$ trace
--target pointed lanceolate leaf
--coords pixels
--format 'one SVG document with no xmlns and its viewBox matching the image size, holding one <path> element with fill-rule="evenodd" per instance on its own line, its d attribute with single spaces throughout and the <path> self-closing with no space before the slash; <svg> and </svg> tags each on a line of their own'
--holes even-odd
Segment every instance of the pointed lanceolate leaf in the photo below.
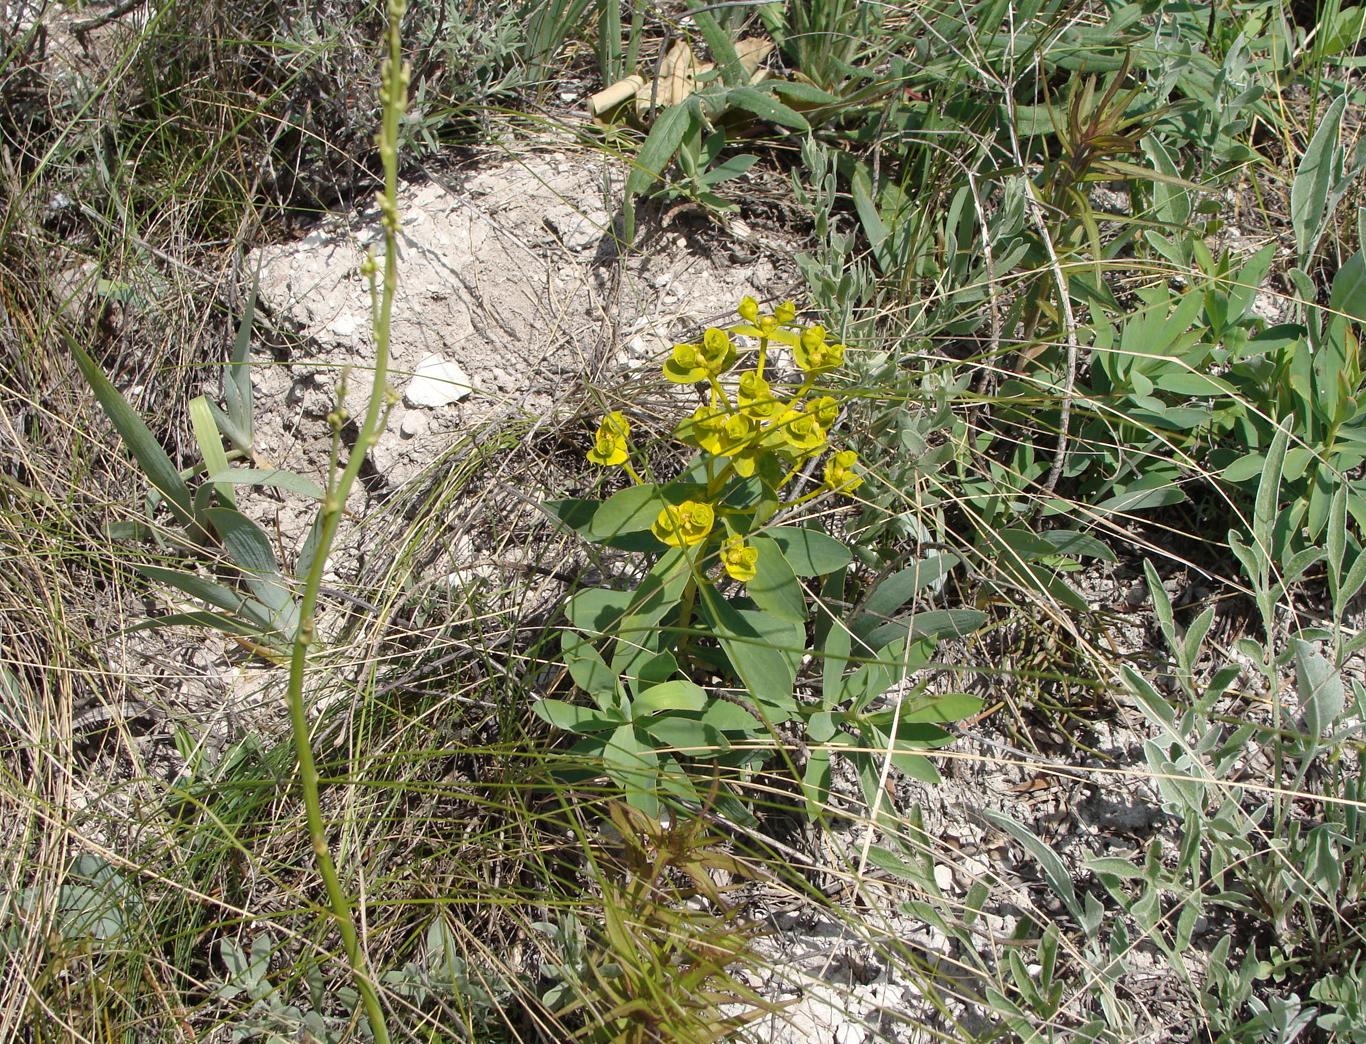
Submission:
<svg viewBox="0 0 1366 1044">
<path fill-rule="evenodd" d="M 232 468 L 209 474 L 208 481 L 213 483 L 276 489 L 297 494 L 315 500 L 322 500 L 325 494 L 323 487 L 313 480 L 284 469 Z"/>
<path fill-rule="evenodd" d="M 207 473 L 212 474 L 228 471 L 228 461 L 222 445 L 222 436 L 214 419 L 207 397 L 200 395 L 189 402 L 189 413 L 193 432 Z M 219 498 L 227 505 L 234 506 L 232 485 L 211 483 Z"/>
<path fill-rule="evenodd" d="M 247 298 L 238 327 L 231 359 L 223 374 L 222 393 L 227 416 L 232 425 L 235 444 L 240 437 L 246 444 L 237 446 L 245 452 L 250 452 L 253 439 L 253 394 L 249 365 L 249 350 L 259 284 L 260 266 L 259 261 L 251 291 Z"/>
<path fill-rule="evenodd" d="M 1339 96 L 1324 113 L 1314 134 L 1306 148 L 1291 185 L 1290 216 L 1294 233 L 1297 253 L 1302 259 L 1309 252 L 1317 239 L 1324 216 L 1324 209 L 1334 177 L 1334 158 L 1338 148 L 1339 133 L 1346 101 L 1346 96 Z"/>
<path fill-rule="evenodd" d="M 1312 739 L 1317 739 L 1330 730 L 1343 711 L 1346 695 L 1341 673 L 1310 643 L 1295 638 L 1293 642 L 1297 688 L 1306 731 Z"/>
<path fill-rule="evenodd" d="M 192 521 L 191 493 L 169 457 L 142 420 L 90 356 L 75 340 L 64 334 L 63 338 L 102 408 L 149 482 L 165 500 L 183 524 Z"/>
</svg>

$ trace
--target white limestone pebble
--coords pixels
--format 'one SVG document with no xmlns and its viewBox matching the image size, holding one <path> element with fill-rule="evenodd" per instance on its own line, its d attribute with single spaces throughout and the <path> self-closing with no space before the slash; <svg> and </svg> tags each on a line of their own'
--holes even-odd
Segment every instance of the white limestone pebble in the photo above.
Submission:
<svg viewBox="0 0 1366 1044">
<path fill-rule="evenodd" d="M 436 408 L 457 402 L 467 397 L 472 391 L 471 378 L 459 365 L 438 355 L 429 355 L 418 364 L 404 394 L 405 401 L 410 407 Z"/>
</svg>

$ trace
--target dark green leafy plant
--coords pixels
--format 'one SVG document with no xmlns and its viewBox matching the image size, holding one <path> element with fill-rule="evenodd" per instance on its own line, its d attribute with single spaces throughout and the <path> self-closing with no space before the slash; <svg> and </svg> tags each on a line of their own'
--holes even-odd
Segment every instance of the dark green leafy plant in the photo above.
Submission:
<svg viewBox="0 0 1366 1044">
<path fill-rule="evenodd" d="M 926 664 L 938 637 L 971 632 L 984 618 L 974 610 L 897 615 L 920 587 L 918 565 L 885 580 L 849 618 L 829 608 L 844 603 L 851 553 L 841 542 L 811 526 L 777 524 L 777 518 L 822 497 L 851 494 L 864 483 L 853 450 L 827 451 L 841 405 L 819 382 L 841 366 L 846 348 L 828 341 L 822 326 L 798 326 L 790 302 L 763 316 L 750 298 L 740 305 L 741 322 L 729 331 L 709 328 L 700 344 L 677 344 L 663 370 L 671 382 L 708 385 L 711 399 L 675 428 L 675 438 L 698 452 L 671 483 L 646 482 L 631 463 L 630 423 L 622 413 L 609 413 L 597 431 L 590 461 L 626 470 L 636 484 L 602 501 L 566 500 L 546 507 L 590 542 L 646 555 L 651 562 L 636 590 L 583 590 L 568 600 L 561 652 L 570 675 L 590 705 L 543 697 L 533 708 L 548 723 L 583 737 L 573 752 L 597 759 L 635 807 L 654 813 L 661 795 L 695 808 L 700 802 L 694 778 L 722 773 L 742 779 L 774 756 L 774 728 L 797 719 L 813 749 L 806 771 L 807 806 L 818 813 L 828 787 L 830 751 L 847 747 L 870 794 L 887 771 L 882 758 L 924 780 L 938 779 L 932 764 L 914 752 L 950 741 L 941 724 L 976 711 L 980 701 L 964 695 L 930 694 L 917 685 L 887 701 L 884 695 Z M 811 640 L 823 666 L 819 701 L 799 700 L 798 675 Z M 775 379 L 777 346 L 790 348 L 801 380 L 785 390 Z M 732 334 L 756 339 L 755 368 L 730 377 L 739 356 Z M 820 581 L 820 600 L 814 614 L 804 580 Z M 823 456 L 822 481 L 806 484 Z M 731 798 L 728 811 L 743 814 Z"/>
</svg>

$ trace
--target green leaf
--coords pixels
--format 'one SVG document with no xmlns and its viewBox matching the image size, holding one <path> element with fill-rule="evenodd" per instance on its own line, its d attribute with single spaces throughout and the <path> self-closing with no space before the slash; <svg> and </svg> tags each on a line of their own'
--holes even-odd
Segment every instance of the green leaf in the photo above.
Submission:
<svg viewBox="0 0 1366 1044">
<path fill-rule="evenodd" d="M 587 693 L 615 692 L 618 681 L 617 675 L 611 671 L 598 652 L 583 635 L 576 631 L 565 628 L 561 633 L 561 647 L 565 663 L 575 683 Z"/>
<path fill-rule="evenodd" d="M 707 703 L 707 695 L 704 689 L 690 681 L 680 679 L 666 682 L 644 690 L 633 703 L 633 719 L 637 719 L 664 711 L 701 711 Z"/>
<path fill-rule="evenodd" d="M 864 626 L 869 618 L 861 616 L 856 629 L 856 636 L 874 648 L 882 646 L 903 634 L 913 641 L 963 637 L 980 628 L 986 621 L 987 617 L 983 611 L 972 609 L 950 609 L 946 610 L 930 610 L 895 619 L 866 630 Z"/>
<path fill-rule="evenodd" d="M 920 693 L 916 699 L 904 701 L 900 714 L 900 721 L 908 723 L 943 723 L 959 721 L 973 716 L 980 712 L 984 704 L 982 698 L 958 691 L 931 694 Z"/>
<path fill-rule="evenodd" d="M 1123 880 L 1134 880 L 1146 878 L 1145 871 L 1124 858 L 1099 856 L 1086 858 L 1085 864 L 1092 872 L 1098 875 L 1113 877 Z"/>
<path fill-rule="evenodd" d="M 1253 536 L 1268 554 L 1273 543 L 1271 530 L 1275 522 L 1283 468 L 1289 437 L 1289 428 L 1283 423 L 1277 430 L 1267 454 L 1254 505 L 1253 526 Z"/>
<path fill-rule="evenodd" d="M 239 618 L 244 618 L 267 633 L 274 630 L 274 612 L 265 605 L 200 576 L 171 569 L 147 565 L 139 565 L 134 567 L 137 572 L 152 581 L 164 584 Z"/>
<path fill-rule="evenodd" d="M 764 530 L 763 535 L 778 545 L 792 570 L 798 577 L 813 577 L 829 574 L 849 564 L 852 560 L 852 554 L 844 544 L 814 529 L 794 526 L 780 526 Z"/>
<path fill-rule="evenodd" d="M 804 116 L 779 101 L 771 94 L 749 86 L 737 86 L 729 89 L 726 94 L 725 100 L 728 107 L 743 109 L 766 121 L 799 131 L 810 131 L 810 125 Z"/>
<path fill-rule="evenodd" d="M 1084 911 L 1075 891 L 1071 877 L 1062 861 L 1054 851 L 1027 828 L 1004 813 L 984 807 L 980 812 L 986 819 L 1017 841 L 1040 866 L 1045 878 L 1053 890 L 1063 901 L 1069 912 L 1080 921 L 1084 916 Z"/>
<path fill-rule="evenodd" d="M 133 625 L 129 630 L 149 630 L 167 627 L 177 627 L 206 628 L 226 634 L 254 638 L 263 644 L 282 649 L 288 647 L 288 643 L 269 626 L 250 622 L 237 617 L 204 610 L 165 614 L 152 617 Z"/>
<path fill-rule="evenodd" d="M 603 747 L 602 752 L 607 774 L 624 789 L 629 803 L 651 815 L 658 815 L 656 788 L 659 759 L 652 746 L 644 742 L 632 724 L 623 724 L 616 729 Z"/>
<path fill-rule="evenodd" d="M 809 753 L 802 779 L 802 789 L 808 816 L 813 818 L 822 815 L 828 806 L 831 782 L 830 751 L 826 749 L 812 749 Z"/>
<path fill-rule="evenodd" d="M 1358 322 L 1366 323 L 1366 256 L 1360 248 L 1342 266 L 1334 277 L 1330 296 L 1329 307 L 1331 311 L 1342 314 Z"/>
<path fill-rule="evenodd" d="M 1291 185 L 1290 202 L 1290 217 L 1295 236 L 1297 254 L 1302 261 L 1307 257 L 1318 238 L 1330 189 L 1332 185 L 1340 128 L 1346 102 L 1345 95 L 1337 98 L 1324 113 L 1304 152 Z"/>
<path fill-rule="evenodd" d="M 191 400 L 189 404 L 189 414 L 193 431 L 206 471 L 211 474 L 229 471 L 227 457 L 222 445 L 222 436 L 215 422 L 207 398 L 201 395 Z M 211 482 L 217 495 L 229 506 L 234 506 L 232 485 Z"/>
<path fill-rule="evenodd" d="M 882 580 L 864 602 L 864 612 L 874 618 L 888 618 L 919 593 L 938 584 L 962 560 L 951 551 L 932 554 L 920 560 Z"/>
<path fill-rule="evenodd" d="M 1315 740 L 1330 730 L 1342 712 L 1345 705 L 1345 689 L 1340 671 L 1334 668 L 1317 650 L 1312 644 L 1295 638 L 1293 645 L 1297 688 L 1306 731 Z"/>
<path fill-rule="evenodd" d="M 148 481 L 167 503 L 182 524 L 192 523 L 192 500 L 190 490 L 169 457 L 142 420 L 113 385 L 97 364 L 73 338 L 63 332 L 63 338 L 103 410 Z"/>
<path fill-rule="evenodd" d="M 704 758 L 711 754 L 728 752 L 732 745 L 718 730 L 701 720 L 676 714 L 655 715 L 654 717 L 636 723 L 664 746 L 675 750 L 683 756 L 694 758 Z"/>
<path fill-rule="evenodd" d="M 763 731 L 763 726 L 749 711 L 728 700 L 718 698 L 711 701 L 710 705 L 704 710 L 701 716 L 702 721 L 721 732 L 735 732 L 756 735 Z"/>
<path fill-rule="evenodd" d="M 780 80 L 772 82 L 771 87 L 773 93 L 784 96 L 800 104 L 811 106 L 823 106 L 840 104 L 840 98 L 813 85 L 797 81 Z"/>
<path fill-rule="evenodd" d="M 1180 503 L 1186 499 L 1186 494 L 1171 481 L 1160 476 L 1148 476 L 1127 486 L 1099 503 L 1094 510 L 1097 514 L 1128 514 Z"/>
<path fill-rule="evenodd" d="M 748 77 L 740 61 L 730 36 L 706 7 L 693 3 L 690 7 L 691 16 L 706 42 L 721 81 L 728 86 L 737 86 L 745 83 Z"/>
<path fill-rule="evenodd" d="M 1252 452 L 1238 458 L 1224 468 L 1219 476 L 1225 480 L 1233 483 L 1245 482 L 1260 476 L 1265 466 L 1265 456 L 1257 452 Z"/>
<path fill-rule="evenodd" d="M 1073 530 L 1051 530 L 1037 534 L 1041 540 L 1051 546 L 1053 553 L 1074 558 L 1088 557 L 1110 562 L 1118 560 L 1113 551 L 1103 542 L 1090 534 Z"/>
<path fill-rule="evenodd" d="M 232 432 L 225 431 L 240 450 L 250 452 L 254 438 L 253 390 L 250 375 L 250 342 L 258 293 L 261 262 L 264 255 L 260 255 L 251 290 L 247 298 L 237 330 L 233 350 L 222 379 L 222 396 Z"/>
<path fill-rule="evenodd" d="M 744 154 L 731 157 L 722 163 L 710 168 L 699 178 L 704 185 L 711 187 L 741 176 L 746 172 L 758 161 L 758 157 L 752 154 Z"/>
<path fill-rule="evenodd" d="M 216 485 L 223 484 L 277 489 L 321 501 L 325 495 L 323 487 L 313 480 L 284 469 L 226 468 L 209 474 L 207 481 Z"/>
<path fill-rule="evenodd" d="M 291 640 L 298 622 L 297 611 L 293 598 L 281 579 L 269 538 L 254 522 L 236 510 L 227 508 L 209 508 L 204 513 L 204 518 L 218 534 L 228 555 L 240 570 L 249 589 L 272 613 L 272 625 Z"/>
<path fill-rule="evenodd" d="M 656 562 L 631 598 L 629 611 L 612 630 L 618 640 L 610 662 L 613 672 L 627 677 L 638 676 L 643 665 L 660 653 L 659 623 L 679 604 L 686 586 L 692 577 L 690 560 L 682 549 L 671 549 Z"/>
<path fill-rule="evenodd" d="M 931 643 L 921 642 L 908 646 L 906 637 L 902 637 L 880 648 L 876 657 L 858 667 L 840 686 L 840 701 L 849 700 L 856 711 L 862 709 L 913 670 L 923 665 L 928 658 Z"/>
<path fill-rule="evenodd" d="M 624 239 L 629 246 L 634 240 L 636 198 L 658 181 L 695 123 L 700 119 L 695 96 L 680 104 L 669 107 L 659 114 L 633 162 L 624 187 Z"/>
<path fill-rule="evenodd" d="M 804 623 L 807 615 L 804 590 L 778 544 L 764 536 L 760 535 L 751 538 L 749 542 L 757 551 L 756 574 L 746 585 L 746 591 L 760 609 L 780 619 Z"/>
<path fill-rule="evenodd" d="M 630 611 L 635 593 L 628 591 L 613 591 L 605 589 L 590 589 L 575 593 L 566 601 L 564 609 L 566 618 L 573 627 L 594 636 L 610 636 Z"/>
<path fill-rule="evenodd" d="M 785 720 L 794 712 L 793 685 L 804 642 L 804 627 L 761 613 L 738 610 L 708 584 L 700 589 L 700 605 L 703 618 L 718 641 L 739 678 L 772 719 Z"/>
<path fill-rule="evenodd" d="M 540 718 L 556 728 L 578 734 L 590 734 L 620 727 L 620 722 L 604 715 L 603 711 L 597 708 L 574 705 L 561 700 L 550 698 L 543 698 L 533 702 L 531 710 Z"/>
<path fill-rule="evenodd" d="M 665 505 L 655 485 L 631 486 L 614 494 L 597 507 L 590 522 L 583 531 L 587 538 L 596 542 L 603 542 L 613 538 L 649 530 Z"/>
</svg>

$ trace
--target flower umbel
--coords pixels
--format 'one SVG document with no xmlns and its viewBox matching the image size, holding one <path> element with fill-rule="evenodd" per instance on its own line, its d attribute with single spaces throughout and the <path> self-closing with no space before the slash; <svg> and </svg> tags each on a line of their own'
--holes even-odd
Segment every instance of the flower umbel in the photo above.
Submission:
<svg viewBox="0 0 1366 1044">
<path fill-rule="evenodd" d="M 827 460 L 824 470 L 824 482 L 826 487 L 835 492 L 850 494 L 863 483 L 863 479 L 853 469 L 858 462 L 858 454 L 852 450 L 843 450 L 835 453 Z"/>
<path fill-rule="evenodd" d="M 701 344 L 687 343 L 675 344 L 670 357 L 664 364 L 663 371 L 666 378 L 675 383 L 690 384 L 713 379 L 728 370 L 735 363 L 736 351 L 729 335 L 725 331 L 715 328 L 710 328 L 705 331 Z"/>
<path fill-rule="evenodd" d="M 747 583 L 755 577 L 757 570 L 758 549 L 746 543 L 742 537 L 735 536 L 726 540 L 721 549 L 720 556 L 724 570 L 731 578 L 741 583 Z"/>
<path fill-rule="evenodd" d="M 845 348 L 843 344 L 831 344 L 826 339 L 826 332 L 823 326 L 815 325 L 803 331 L 794 348 L 794 358 L 800 368 L 809 374 L 814 374 L 836 369 L 842 365 Z"/>
<path fill-rule="evenodd" d="M 628 443 L 630 432 L 630 422 L 620 411 L 612 411 L 605 415 L 595 434 L 594 445 L 587 455 L 589 461 L 600 466 L 616 466 L 625 463 L 628 457 Z"/>
<path fill-rule="evenodd" d="M 662 510 L 651 528 L 653 535 L 664 544 L 677 548 L 691 547 L 704 541 L 712 530 L 715 523 L 715 512 L 710 504 L 688 500 L 676 506 L 669 505 Z"/>
</svg>

